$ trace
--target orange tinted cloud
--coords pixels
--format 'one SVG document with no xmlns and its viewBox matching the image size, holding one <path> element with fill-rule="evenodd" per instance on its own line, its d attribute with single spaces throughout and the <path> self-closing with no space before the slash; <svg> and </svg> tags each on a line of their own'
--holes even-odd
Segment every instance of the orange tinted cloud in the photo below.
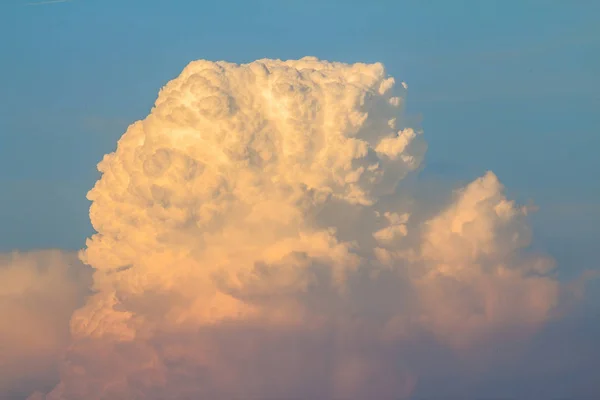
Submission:
<svg viewBox="0 0 600 400">
<path fill-rule="evenodd" d="M 71 314 L 82 305 L 91 283 L 90 268 L 83 266 L 75 254 L 54 250 L 29 252 L 14 252 L 0 255 L 0 341 L 1 345 L 0 368 L 0 394 L 8 396 L 12 394 L 24 396 L 27 388 L 51 385 L 58 378 L 58 363 L 70 340 L 69 321 Z"/>
<path fill-rule="evenodd" d="M 520 338 L 534 331 L 549 318 L 558 300 L 558 287 L 548 258 L 522 253 L 530 241 L 526 218 L 527 210 L 507 200 L 496 177 L 490 173 L 468 185 L 440 210 L 425 210 L 396 188 L 400 180 L 419 167 L 427 148 L 419 129 L 407 127 L 402 114 L 406 85 L 396 85 L 381 64 L 341 64 L 306 58 L 294 61 L 262 60 L 242 65 L 223 62 L 195 61 L 162 89 L 149 116 L 127 128 L 114 153 L 106 155 L 98 167 L 103 175 L 87 196 L 92 202 L 90 217 L 97 234 L 89 239 L 80 259 L 95 268 L 92 296 L 70 318 L 72 341 L 61 367 L 61 382 L 45 397 L 49 399 L 94 399 L 277 398 L 293 396 L 307 398 L 407 398 L 418 384 L 420 367 L 405 354 L 426 335 L 452 351 L 465 352 L 496 340 L 499 328 Z"/>
</svg>

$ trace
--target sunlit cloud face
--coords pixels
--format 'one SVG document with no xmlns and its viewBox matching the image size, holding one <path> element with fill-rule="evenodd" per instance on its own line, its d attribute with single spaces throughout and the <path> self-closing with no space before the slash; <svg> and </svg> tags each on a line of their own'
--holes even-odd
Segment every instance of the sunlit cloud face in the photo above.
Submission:
<svg viewBox="0 0 600 400">
<path fill-rule="evenodd" d="M 98 168 L 104 174 L 87 196 L 92 202 L 90 217 L 96 232 L 79 256 L 95 269 L 92 296 L 70 318 L 72 341 L 61 366 L 61 381 L 45 398 L 50 399 L 78 399 L 301 398 L 322 399 L 407 398 L 418 385 L 420 375 L 434 359 L 416 362 L 415 352 L 434 346 L 465 354 L 499 340 L 519 340 L 535 331 L 549 318 L 558 301 L 558 285 L 551 275 L 553 261 L 521 251 L 531 242 L 526 220 L 527 209 L 507 200 L 495 174 L 487 173 L 454 195 L 451 202 L 440 209 L 424 210 L 398 183 L 420 165 L 427 149 L 420 130 L 406 125 L 402 112 L 406 85 L 397 85 L 380 64 L 340 64 L 306 58 L 295 61 L 260 60 L 246 65 L 196 60 L 162 89 L 149 116 L 131 125 L 118 143 L 116 151 L 104 157 Z"/>
</svg>

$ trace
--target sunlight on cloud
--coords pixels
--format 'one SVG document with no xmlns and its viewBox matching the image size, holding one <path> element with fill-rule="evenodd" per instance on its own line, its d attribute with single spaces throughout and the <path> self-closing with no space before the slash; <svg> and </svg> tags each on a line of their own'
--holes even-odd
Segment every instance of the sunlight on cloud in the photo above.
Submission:
<svg viewBox="0 0 600 400">
<path fill-rule="evenodd" d="M 495 331 L 503 331 L 505 341 L 531 334 L 551 316 L 559 296 L 551 259 L 521 251 L 531 243 L 526 209 L 506 199 L 497 177 L 489 172 L 460 191 L 441 210 L 424 210 L 397 184 L 422 163 L 426 148 L 420 129 L 404 127 L 403 110 L 406 84 L 397 85 L 381 64 L 336 64 L 309 57 L 294 61 L 262 60 L 242 65 L 223 62 L 194 61 L 162 89 L 149 116 L 131 125 L 118 143 L 116 152 L 106 155 L 97 168 L 104 174 L 87 196 L 92 202 L 90 217 L 97 234 L 89 239 L 80 259 L 94 268 L 93 295 L 71 317 L 72 342 L 61 365 L 61 382 L 48 394 L 31 398 L 61 399 L 310 398 L 407 398 L 415 388 L 423 365 L 413 365 L 403 353 L 427 336 L 454 351 L 467 352 L 499 339 Z"/>
</svg>

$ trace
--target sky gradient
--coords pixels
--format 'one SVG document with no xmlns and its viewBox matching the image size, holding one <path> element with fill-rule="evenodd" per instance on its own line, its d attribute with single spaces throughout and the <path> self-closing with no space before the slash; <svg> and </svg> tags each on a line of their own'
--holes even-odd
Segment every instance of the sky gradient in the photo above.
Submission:
<svg viewBox="0 0 600 400">
<path fill-rule="evenodd" d="M 261 58 L 297 59 L 307 55 L 347 63 L 384 63 L 387 73 L 408 84 L 407 107 L 408 121 L 423 128 L 428 151 L 419 174 L 421 195 L 426 197 L 428 185 L 450 189 L 464 186 L 491 169 L 506 188 L 507 196 L 525 204 L 531 201 L 540 208 L 531 216 L 533 248 L 553 257 L 558 264 L 558 280 L 565 283 L 587 269 L 599 270 L 597 248 L 600 238 L 600 159 L 597 154 L 600 143 L 600 29 L 597 23 L 600 3 L 592 0 L 452 1 L 251 1 L 78 0 L 32 5 L 24 1 L 8 0 L 0 3 L 0 53 L 5 61 L 0 64 L 0 186 L 0 251 L 46 249 L 79 250 L 94 232 L 89 219 L 90 202 L 84 197 L 100 176 L 95 165 L 116 148 L 116 144 L 130 124 L 147 116 L 161 87 L 180 74 L 189 61 L 200 59 L 247 63 Z M 555 379 L 565 379 L 584 396 L 597 390 L 587 369 L 594 362 L 569 359 L 568 354 L 600 353 L 593 341 L 600 330 L 600 284 L 591 280 L 583 304 L 561 324 L 552 325 L 529 346 L 523 370 L 561 338 L 572 338 L 563 350 L 567 361 L 554 370 Z M 524 383 L 508 373 L 486 381 L 481 388 L 510 396 L 536 393 L 548 375 L 541 373 Z M 431 380 L 462 394 L 460 384 L 440 374 Z"/>
</svg>

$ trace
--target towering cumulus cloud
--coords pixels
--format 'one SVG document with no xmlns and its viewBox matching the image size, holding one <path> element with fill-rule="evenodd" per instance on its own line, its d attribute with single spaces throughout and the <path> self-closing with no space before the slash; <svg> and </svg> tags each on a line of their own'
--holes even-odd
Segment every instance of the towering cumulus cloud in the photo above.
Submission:
<svg viewBox="0 0 600 400">
<path fill-rule="evenodd" d="M 48 394 L 34 397 L 56 400 L 71 399 L 382 399 L 407 397 L 416 386 L 423 363 L 414 362 L 414 346 L 425 339 L 456 352 L 487 344 L 500 329 L 505 339 L 530 333 L 549 317 L 558 298 L 557 282 L 550 276 L 552 261 L 522 252 L 530 241 L 525 217 L 527 210 L 506 199 L 498 179 L 490 172 L 455 194 L 452 202 L 440 210 L 422 210 L 398 184 L 409 173 L 418 168 L 427 149 L 420 132 L 405 125 L 402 114 L 405 84 L 397 86 L 380 64 L 340 64 L 305 58 L 295 61 L 261 60 L 244 65 L 196 60 L 162 89 L 150 116 L 130 126 L 113 153 L 106 156 L 98 166 L 103 175 L 89 194 L 91 219 L 96 232 L 81 253 L 81 260 L 95 269 L 92 297 L 71 318 L 72 343 L 61 366 L 61 382 Z M 425 222 L 419 215 L 434 215 Z"/>
</svg>

